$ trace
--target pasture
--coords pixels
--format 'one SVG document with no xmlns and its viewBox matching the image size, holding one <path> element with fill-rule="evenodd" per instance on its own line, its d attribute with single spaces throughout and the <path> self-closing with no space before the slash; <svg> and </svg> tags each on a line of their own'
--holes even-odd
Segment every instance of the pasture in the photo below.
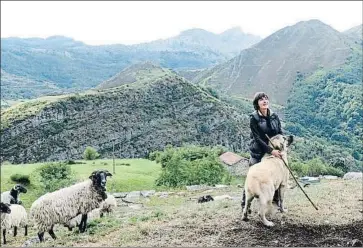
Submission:
<svg viewBox="0 0 363 248">
<path fill-rule="evenodd" d="M 47 232 L 45 236 L 46 242 L 42 244 L 29 242 L 36 239 L 36 231 L 30 227 L 28 236 L 24 238 L 22 229 L 18 230 L 18 235 L 15 239 L 9 233 L 7 246 L 18 247 L 25 244 L 37 247 L 62 246 L 90 247 L 113 246 L 183 246 L 311 246 L 351 246 L 355 239 L 363 241 L 362 201 L 362 182 L 358 180 L 347 181 L 342 179 L 334 180 L 323 180 L 317 184 L 312 184 L 304 189 L 318 207 L 318 212 L 313 208 L 298 187 L 287 190 L 286 205 L 289 211 L 283 214 L 275 211 L 270 218 L 277 226 L 268 229 L 262 225 L 257 215 L 257 205 L 255 200 L 252 205 L 252 214 L 249 222 L 242 222 L 241 217 L 241 189 L 235 184 L 244 182 L 240 179 L 235 179 L 233 184 L 228 187 L 195 191 L 188 191 L 184 189 L 167 189 L 154 186 L 154 181 L 161 170 L 160 165 L 147 160 L 137 159 L 133 160 L 116 160 L 116 174 L 107 181 L 108 192 L 126 192 L 138 190 L 157 190 L 156 194 L 150 197 L 137 197 L 129 200 L 136 204 L 125 203 L 118 199 L 119 206 L 114 214 L 101 219 L 90 221 L 87 231 L 81 235 L 77 230 L 70 231 L 59 225 L 54 229 L 58 239 L 53 241 Z M 5 165 L 1 167 L 1 191 L 8 190 L 14 183 L 10 181 L 10 175 L 16 173 L 29 174 L 40 164 L 28 165 Z M 80 180 L 86 178 L 95 169 L 104 168 L 112 172 L 112 160 L 96 160 L 72 165 L 72 169 L 76 172 Z M 229 195 L 233 199 L 227 200 L 217 200 L 201 204 L 197 204 L 197 197 L 208 194 L 214 197 L 220 195 Z M 31 204 L 37 197 L 32 192 L 32 185 L 29 185 L 27 194 L 20 195 L 28 211 Z M 168 194 L 160 194 L 161 191 Z"/>
</svg>

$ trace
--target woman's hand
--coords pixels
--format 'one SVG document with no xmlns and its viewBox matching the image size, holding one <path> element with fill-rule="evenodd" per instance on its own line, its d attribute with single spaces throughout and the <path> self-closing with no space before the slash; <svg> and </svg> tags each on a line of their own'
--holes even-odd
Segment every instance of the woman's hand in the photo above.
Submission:
<svg viewBox="0 0 363 248">
<path fill-rule="evenodd" d="M 281 152 L 278 150 L 274 150 L 270 153 L 274 156 L 280 158 L 282 158 Z"/>
</svg>

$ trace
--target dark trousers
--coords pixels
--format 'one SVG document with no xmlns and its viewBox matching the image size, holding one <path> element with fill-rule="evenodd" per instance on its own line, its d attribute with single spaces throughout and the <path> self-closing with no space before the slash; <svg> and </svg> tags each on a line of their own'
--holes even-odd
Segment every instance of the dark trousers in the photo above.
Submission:
<svg viewBox="0 0 363 248">
<path fill-rule="evenodd" d="M 250 167 L 257 163 L 261 162 L 261 157 L 260 159 L 252 157 L 253 156 L 250 156 L 249 163 L 249 165 Z M 245 190 L 243 188 L 242 196 L 242 200 L 241 205 L 243 209 L 245 205 L 245 198 L 246 198 L 245 194 Z M 273 201 L 273 202 L 278 203 L 279 199 L 278 190 L 276 190 L 274 194 Z"/>
</svg>

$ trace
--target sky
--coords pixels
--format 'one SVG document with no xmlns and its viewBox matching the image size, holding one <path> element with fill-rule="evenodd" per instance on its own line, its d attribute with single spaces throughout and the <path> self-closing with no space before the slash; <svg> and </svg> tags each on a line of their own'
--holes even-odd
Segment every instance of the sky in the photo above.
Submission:
<svg viewBox="0 0 363 248">
<path fill-rule="evenodd" d="M 313 19 L 318 19 L 339 31 L 343 31 L 355 26 L 362 24 L 362 1 L 249 1 L 119 1 L 63 1 L 21 1 L 1 1 L 1 38 L 10 37 L 19 37 L 23 38 L 36 37 L 45 38 L 55 35 L 67 36 L 90 45 L 117 44 L 134 44 L 172 37 L 187 29 L 200 28 L 215 33 L 219 33 L 234 27 L 240 27 L 243 32 L 258 35 L 264 38 L 280 29 L 298 22 Z"/>
</svg>

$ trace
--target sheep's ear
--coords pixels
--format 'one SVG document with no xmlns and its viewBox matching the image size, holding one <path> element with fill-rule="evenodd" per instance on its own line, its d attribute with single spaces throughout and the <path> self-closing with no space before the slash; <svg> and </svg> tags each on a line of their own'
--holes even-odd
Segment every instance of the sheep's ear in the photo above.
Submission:
<svg viewBox="0 0 363 248">
<path fill-rule="evenodd" d="M 104 172 L 106 176 L 114 176 L 107 170 L 103 170 L 103 172 Z"/>
</svg>

